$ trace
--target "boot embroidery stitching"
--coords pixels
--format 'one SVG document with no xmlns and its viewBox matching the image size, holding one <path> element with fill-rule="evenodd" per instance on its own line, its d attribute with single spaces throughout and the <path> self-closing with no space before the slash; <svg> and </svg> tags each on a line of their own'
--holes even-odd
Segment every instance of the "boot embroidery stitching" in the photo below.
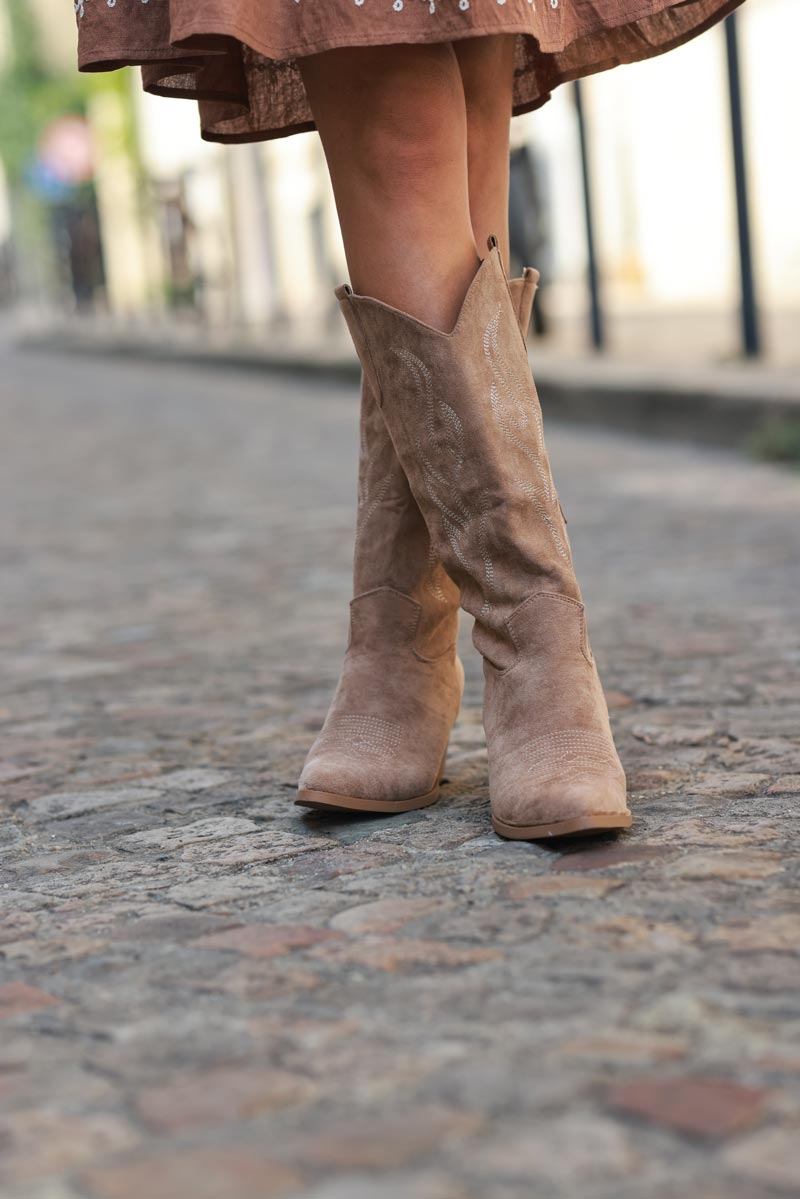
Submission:
<svg viewBox="0 0 800 1199">
<path fill-rule="evenodd" d="M 499 409 L 499 390 L 503 391 L 511 407 L 516 410 L 519 418 L 519 432 L 524 433 L 528 431 L 529 420 L 524 383 L 509 365 L 499 348 L 498 335 L 501 308 L 500 304 L 486 328 L 483 341 L 485 354 L 489 361 L 494 378 L 493 390 L 498 407 L 493 404 L 493 411 L 504 418 L 503 430 L 515 446 L 531 461 L 540 477 L 547 501 L 552 501 L 552 477 L 541 461 L 541 453 L 544 449 L 544 436 L 541 418 L 536 405 L 531 405 L 531 413 L 536 429 L 538 445 L 533 450 L 514 433 L 508 423 L 508 413 Z"/>
<path fill-rule="evenodd" d="M 386 497 L 391 485 L 391 477 L 387 475 L 382 479 L 378 487 L 373 491 L 371 478 L 371 462 L 366 450 L 366 443 L 362 440 L 362 484 L 358 501 L 358 518 L 355 536 L 355 543 L 354 548 L 357 550 L 365 529 L 371 518 Z"/>
<path fill-rule="evenodd" d="M 431 501 L 441 514 L 446 534 L 454 554 L 466 573 L 470 574 L 470 565 L 462 544 L 470 527 L 477 528 L 477 549 L 484 566 L 484 603 L 476 619 L 485 620 L 493 609 L 489 597 L 492 591 L 494 568 L 487 546 L 487 513 L 490 506 L 490 499 L 483 491 L 479 497 L 480 507 L 475 513 L 457 496 L 452 477 L 448 479 L 434 464 L 428 453 L 431 444 L 436 444 L 437 431 L 436 416 L 452 436 L 440 439 L 449 457 L 453 474 L 459 474 L 464 464 L 464 435 L 462 422 L 453 408 L 435 398 L 431 371 L 421 359 L 406 349 L 393 347 L 392 353 L 402 361 L 412 375 L 425 418 L 424 428 L 425 440 L 415 432 L 415 448 L 422 470 L 425 487 Z M 441 496 L 448 496 L 447 503 Z"/>
<path fill-rule="evenodd" d="M 395 757 L 400 746 L 401 736 L 400 726 L 393 722 L 367 715 L 345 714 L 336 717 L 320 737 L 319 747 L 332 748 L 342 746 L 362 756 L 379 757 L 383 759 Z"/>
<path fill-rule="evenodd" d="M 519 755 L 527 774 L 535 783 L 540 784 L 556 779 L 562 781 L 578 779 L 592 773 L 604 774 L 610 768 L 619 768 L 618 758 L 607 737 L 601 733 L 585 729 L 566 729 L 532 739 L 521 748 Z"/>
<path fill-rule="evenodd" d="M 413 612 L 413 622 L 406 636 L 407 643 L 412 645 L 416 638 L 422 614 L 421 604 L 411 596 L 389 585 L 375 587 L 354 597 L 350 602 L 351 614 L 351 634 L 355 614 L 362 601 L 377 597 L 394 596 L 401 600 L 403 605 L 409 606 Z"/>
<path fill-rule="evenodd" d="M 493 378 L 490 388 L 490 404 L 495 421 L 505 436 L 530 462 L 539 478 L 545 502 L 531 481 L 517 477 L 514 482 L 529 500 L 548 531 L 559 555 L 567 562 L 571 561 L 569 549 L 559 531 L 557 522 L 546 505 L 555 510 L 558 502 L 549 468 L 545 466 L 543 425 L 536 401 L 528 398 L 526 381 L 510 368 L 499 347 L 498 331 L 502 307 L 498 304 L 496 311 L 486 327 L 483 340 L 485 355 L 489 363 Z M 532 422 L 535 429 L 535 449 L 525 442 L 522 435 L 529 433 Z"/>
<path fill-rule="evenodd" d="M 424 584 L 424 588 L 434 599 L 443 604 L 447 604 L 447 598 L 438 582 L 438 573 L 437 568 L 439 564 L 432 542 L 429 547 L 426 574 Z"/>
<path fill-rule="evenodd" d="M 548 529 L 559 553 L 567 561 L 571 560 L 566 546 L 559 534 L 555 523 L 552 518 L 542 506 L 536 491 L 529 481 L 517 478 L 514 481 L 531 501 L 537 513 Z"/>
</svg>

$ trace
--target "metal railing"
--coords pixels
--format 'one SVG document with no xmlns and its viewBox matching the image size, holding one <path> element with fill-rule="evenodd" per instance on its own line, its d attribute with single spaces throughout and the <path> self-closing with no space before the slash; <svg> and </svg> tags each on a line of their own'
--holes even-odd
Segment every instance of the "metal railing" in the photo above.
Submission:
<svg viewBox="0 0 800 1199">
<path fill-rule="evenodd" d="M 761 354 L 762 344 L 753 253 L 747 178 L 747 164 L 737 19 L 732 13 L 723 23 L 726 48 L 732 159 L 736 203 L 740 289 L 740 331 L 742 356 L 753 358 Z M 587 281 L 589 296 L 589 317 L 591 344 L 597 351 L 605 347 L 605 329 L 595 235 L 593 194 L 591 184 L 590 139 L 581 83 L 577 80 L 572 86 L 578 126 L 587 249 Z"/>
</svg>

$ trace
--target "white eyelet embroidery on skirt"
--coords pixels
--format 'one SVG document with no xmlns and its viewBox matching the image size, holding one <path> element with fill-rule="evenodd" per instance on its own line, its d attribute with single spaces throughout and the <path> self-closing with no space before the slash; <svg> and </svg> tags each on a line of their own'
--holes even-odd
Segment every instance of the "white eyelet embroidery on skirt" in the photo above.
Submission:
<svg viewBox="0 0 800 1199">
<path fill-rule="evenodd" d="M 82 19 L 85 15 L 85 8 L 86 0 L 73 0 L 73 9 L 78 18 Z M 397 13 L 403 12 L 405 7 L 405 0 L 392 0 L 392 10 Z M 435 15 L 437 8 L 437 3 L 442 0 L 422 0 L 427 6 L 430 14 Z M 471 0 L 458 0 L 458 7 L 463 13 L 471 8 Z M 117 0 L 106 0 L 107 7 L 112 8 L 117 7 Z M 551 9 L 557 9 L 559 5 L 559 0 L 549 0 Z M 363 7 L 367 0 L 354 0 L 355 7 Z M 527 0 L 528 4 L 536 11 L 536 0 Z M 499 6 L 504 6 L 508 0 L 495 0 Z M 142 5 L 150 4 L 150 0 L 139 0 Z M 302 0 L 294 0 L 295 4 L 299 5 Z"/>
<path fill-rule="evenodd" d="M 442 2 L 442 0 L 421 0 L 427 6 L 430 14 L 435 16 L 437 9 L 437 4 Z M 405 7 L 405 0 L 393 0 L 392 7 L 395 13 L 399 13 L 404 11 Z M 460 11 L 464 12 L 470 9 L 471 5 L 471 0 L 458 0 L 458 7 Z M 354 0 L 355 5 L 358 7 L 364 6 L 366 0 Z M 551 6 L 555 9 L 558 5 L 559 0 L 550 0 Z M 495 0 L 499 6 L 504 6 L 508 0 Z M 534 12 L 536 7 L 535 0 L 527 0 L 534 10 Z M 295 0 L 295 3 L 300 3 L 300 0 Z"/>
<path fill-rule="evenodd" d="M 86 0 L 73 0 L 73 10 L 79 19 L 83 19 L 85 15 L 85 8 Z M 106 6 L 109 8 L 115 8 L 117 5 L 117 0 L 106 0 Z M 140 0 L 141 4 L 146 5 L 151 0 Z M 300 0 L 295 1 L 299 3 Z"/>
<path fill-rule="evenodd" d="M 431 15 L 436 15 L 438 5 L 448 0 L 422 0 Z M 392 10 L 399 14 L 405 10 L 405 0 L 392 0 Z M 471 8 L 472 0 L 457 0 L 459 10 L 465 12 Z M 353 0 L 356 7 L 364 7 L 367 0 Z M 559 0 L 549 0 L 551 8 L 556 9 L 559 5 Z M 535 13 L 536 10 L 536 0 L 526 0 Z M 508 0 L 494 0 L 498 6 L 505 6 Z M 75 0 L 76 5 L 83 4 L 83 0 Z M 295 4 L 300 4 L 302 0 L 294 0 Z M 150 0 L 142 0 L 142 3 L 146 3 Z"/>
</svg>

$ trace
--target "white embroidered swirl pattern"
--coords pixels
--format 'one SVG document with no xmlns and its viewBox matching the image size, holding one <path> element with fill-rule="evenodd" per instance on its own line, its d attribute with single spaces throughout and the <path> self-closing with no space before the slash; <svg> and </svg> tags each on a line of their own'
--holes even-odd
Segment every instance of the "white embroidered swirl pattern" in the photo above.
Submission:
<svg viewBox="0 0 800 1199">
<path fill-rule="evenodd" d="M 85 5 L 88 0 L 73 0 L 73 9 L 78 18 L 81 19 L 85 17 Z M 105 0 L 106 7 L 111 8 L 116 8 L 118 0 Z M 151 1 L 149 0 L 138 0 L 141 4 L 146 5 Z"/>
<path fill-rule="evenodd" d="M 378 479 L 374 478 L 376 466 L 389 447 L 389 435 L 382 421 L 383 428 L 376 427 L 377 423 L 373 416 L 369 430 L 365 419 L 362 425 L 360 446 L 358 515 L 355 539 L 355 550 L 357 551 L 366 526 L 389 492 L 392 482 L 392 476 L 386 472 Z"/>
<path fill-rule="evenodd" d="M 437 5 L 448 2 L 456 2 L 460 11 L 465 12 L 470 9 L 472 0 L 421 0 L 431 16 L 437 13 Z M 406 11 L 406 3 L 409 3 L 409 11 L 411 11 L 411 0 L 380 0 L 381 3 L 390 3 L 393 11 L 398 14 Z M 73 8 L 79 19 L 84 18 L 86 0 L 73 0 Z M 367 0 L 352 0 L 357 8 L 364 8 Z M 106 6 L 110 8 L 116 8 L 118 0 L 105 0 Z M 555 10 L 558 6 L 559 0 L 550 0 L 550 7 Z M 536 11 L 536 0 L 526 0 L 532 9 Z M 508 0 L 494 0 L 498 6 L 504 6 Z M 147 5 L 151 0 L 138 0 L 142 4 Z M 296 5 L 300 5 L 302 0 L 292 0 Z"/>
<path fill-rule="evenodd" d="M 508 440 L 533 468 L 534 478 L 515 477 L 514 482 L 529 500 L 547 529 L 560 556 L 567 562 L 571 561 L 570 552 L 560 530 L 560 510 L 545 449 L 541 413 L 529 379 L 512 368 L 500 350 L 498 334 L 502 306 L 498 304 L 495 314 L 487 324 L 483 338 L 484 352 L 489 363 L 493 380 L 490 387 L 490 403 L 495 422 Z"/>
<path fill-rule="evenodd" d="M 437 11 L 437 6 L 449 3 L 456 3 L 460 11 L 464 12 L 470 9 L 473 0 L 417 0 L 423 4 L 431 15 L 435 15 Z M 375 3 L 391 4 L 392 11 L 399 14 L 405 11 L 411 11 L 413 4 L 413 0 L 374 0 Z M 356 7 L 361 8 L 365 6 L 366 0 L 352 0 Z M 532 10 L 536 12 L 536 0 L 526 0 Z M 493 0 L 500 8 L 506 4 L 508 0 Z M 558 7 L 559 0 L 550 0 L 550 7 L 554 9 Z M 302 0 L 292 0 L 296 5 L 300 5 Z M 406 9 L 407 2 L 410 7 Z"/>
<path fill-rule="evenodd" d="M 425 488 L 430 500 L 440 513 L 445 533 L 453 553 L 467 575 L 472 573 L 467 551 L 474 548 L 481 557 L 484 569 L 483 604 L 477 618 L 485 621 L 492 608 L 490 597 L 493 590 L 494 566 L 488 551 L 487 515 L 491 501 L 485 492 L 478 493 L 478 508 L 471 509 L 459 495 L 459 488 L 454 484 L 463 467 L 465 459 L 465 439 L 461 420 L 450 405 L 435 396 L 431 372 L 421 359 L 405 348 L 393 348 L 393 354 L 403 362 L 411 374 L 424 415 L 423 429 L 414 436 L 416 454 L 422 473 Z M 475 546 L 467 545 L 467 536 L 471 533 L 475 538 Z M 437 462 L 432 461 L 431 453 L 436 454 Z"/>
</svg>

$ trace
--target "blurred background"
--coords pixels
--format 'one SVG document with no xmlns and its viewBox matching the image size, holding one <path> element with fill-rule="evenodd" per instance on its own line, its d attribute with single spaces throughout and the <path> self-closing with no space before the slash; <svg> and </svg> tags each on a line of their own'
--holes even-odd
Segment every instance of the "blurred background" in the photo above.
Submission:
<svg viewBox="0 0 800 1199">
<path fill-rule="evenodd" d="M 585 80 L 578 100 L 574 87 L 563 87 L 543 109 L 513 122 L 512 225 L 516 256 L 543 271 L 536 328 L 556 354 L 573 354 L 593 345 L 622 358 L 717 363 L 748 353 L 783 368 L 800 362 L 800 225 L 797 220 L 800 166 L 796 150 L 798 87 L 794 58 L 800 28 L 800 10 L 794 0 L 757 0 L 737 14 L 739 94 L 743 117 L 738 207 L 731 116 L 730 21 L 669 56 Z M 27 328 L 68 316 L 159 331 L 161 336 L 230 335 L 314 350 L 321 340 L 343 338 L 330 289 L 346 274 L 320 144 L 313 133 L 260 145 L 222 147 L 201 142 L 195 103 L 144 96 L 137 71 L 79 77 L 75 69 L 74 14 L 66 0 L 0 0 L 0 305 Z M 594 260 L 589 261 L 586 200 L 591 214 Z M 742 320 L 742 252 L 744 248 L 746 322 Z M 595 276 L 594 297 L 586 276 Z"/>
</svg>

